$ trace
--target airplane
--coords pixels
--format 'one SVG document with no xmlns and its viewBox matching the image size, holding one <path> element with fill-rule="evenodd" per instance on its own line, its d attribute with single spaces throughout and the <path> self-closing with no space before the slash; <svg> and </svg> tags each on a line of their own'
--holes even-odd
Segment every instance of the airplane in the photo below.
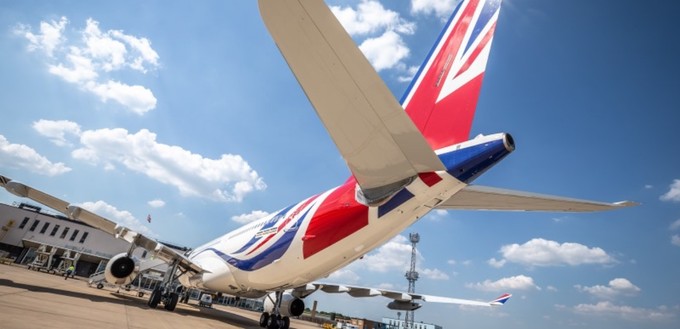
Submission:
<svg viewBox="0 0 680 329">
<path fill-rule="evenodd" d="M 351 176 L 339 186 L 312 196 L 237 229 L 185 253 L 176 251 L 155 240 L 80 207 L 1 175 L 0 185 L 14 195 L 31 199 L 131 243 L 130 250 L 113 257 L 106 265 L 106 280 L 113 284 L 128 284 L 139 271 L 139 261 L 130 255 L 139 246 L 170 265 L 163 282 L 149 297 L 148 306 L 155 309 L 161 302 L 166 310 L 174 311 L 179 296 L 171 284 L 177 280 L 184 287 L 248 298 L 265 298 L 265 309 L 260 318 L 260 327 L 288 329 L 291 316 L 299 316 L 304 310 L 304 298 L 319 290 L 329 293 L 346 293 L 354 297 L 383 296 L 393 300 L 387 305 L 389 309 L 410 311 L 421 307 L 420 301 L 493 307 L 503 305 L 512 295 L 506 294 L 487 302 L 319 282 L 323 278 L 356 260 L 389 240 L 434 209 L 575 212 L 611 210 L 637 205 L 629 201 L 606 203 L 531 193 L 470 184 L 515 149 L 515 140 L 506 132 L 468 138 L 501 5 L 501 0 L 464 0 L 458 4 L 438 39 L 401 100 L 397 100 L 342 26 L 322 0 L 258 0 L 261 17 L 278 47 L 351 171 Z"/>
</svg>

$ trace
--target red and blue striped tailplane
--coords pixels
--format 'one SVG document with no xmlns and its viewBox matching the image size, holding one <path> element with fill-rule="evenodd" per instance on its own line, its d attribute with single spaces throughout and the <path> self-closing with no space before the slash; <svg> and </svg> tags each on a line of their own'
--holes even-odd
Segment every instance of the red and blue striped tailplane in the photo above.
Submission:
<svg viewBox="0 0 680 329">
<path fill-rule="evenodd" d="M 401 101 L 403 107 L 425 137 L 432 148 L 437 149 L 468 140 L 474 114 L 498 17 L 501 0 L 464 0 L 456 8 L 441 35 L 422 66 L 414 78 Z"/>
</svg>

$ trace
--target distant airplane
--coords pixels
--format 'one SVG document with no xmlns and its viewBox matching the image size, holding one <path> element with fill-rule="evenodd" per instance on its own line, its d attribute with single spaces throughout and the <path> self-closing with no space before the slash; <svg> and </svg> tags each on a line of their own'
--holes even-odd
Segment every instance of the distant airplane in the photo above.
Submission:
<svg viewBox="0 0 680 329">
<path fill-rule="evenodd" d="M 131 243 L 130 251 L 114 256 L 106 265 L 106 278 L 112 284 L 127 284 L 135 278 L 140 265 L 130 256 L 135 247 L 143 247 L 170 265 L 162 286 L 151 294 L 148 305 L 154 309 L 161 302 L 167 310 L 174 310 L 179 296 L 170 284 L 177 279 L 185 287 L 249 298 L 267 297 L 260 321 L 262 327 L 288 329 L 290 316 L 299 316 L 305 308 L 302 299 L 318 290 L 330 293 L 346 293 L 355 297 L 382 296 L 392 299 L 387 307 L 397 310 L 413 310 L 420 307 L 420 301 L 486 306 L 503 305 L 510 297 L 509 293 L 489 302 L 484 302 L 379 289 L 317 282 L 391 239 L 433 209 L 465 209 L 581 212 L 614 209 L 635 205 L 631 202 L 605 203 L 565 198 L 473 185 L 469 184 L 515 149 L 514 139 L 506 132 L 468 139 L 500 7 L 501 0 L 465 0 L 458 5 L 429 55 L 411 83 L 400 104 L 322 0 L 259 0 L 261 15 L 269 31 L 353 174 L 342 185 L 289 206 L 185 253 L 178 252 L 154 240 L 77 206 L 0 175 L 0 183 L 11 193 L 34 200 Z"/>
</svg>

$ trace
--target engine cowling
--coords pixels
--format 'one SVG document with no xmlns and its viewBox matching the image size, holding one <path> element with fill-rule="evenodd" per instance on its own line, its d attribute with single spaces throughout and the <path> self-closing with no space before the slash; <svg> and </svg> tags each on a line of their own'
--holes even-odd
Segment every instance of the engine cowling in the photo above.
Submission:
<svg viewBox="0 0 680 329">
<path fill-rule="evenodd" d="M 304 311 L 305 306 L 303 300 L 299 298 L 295 297 L 289 293 L 284 293 L 282 296 L 282 300 L 280 310 L 281 316 L 297 316 L 301 315 Z M 271 313 L 274 308 L 274 302 L 272 302 L 276 300 L 276 293 L 271 293 L 265 298 L 263 307 L 265 312 Z"/>
<path fill-rule="evenodd" d="M 139 272 L 139 261 L 134 258 L 129 257 L 127 253 L 121 253 L 110 259 L 105 268 L 105 278 L 108 283 L 118 285 L 127 285 L 133 281 Z"/>
<path fill-rule="evenodd" d="M 412 311 L 420 308 L 422 305 L 417 303 L 405 301 L 399 301 L 395 300 L 395 301 L 389 303 L 387 306 L 389 309 L 394 310 Z"/>
</svg>

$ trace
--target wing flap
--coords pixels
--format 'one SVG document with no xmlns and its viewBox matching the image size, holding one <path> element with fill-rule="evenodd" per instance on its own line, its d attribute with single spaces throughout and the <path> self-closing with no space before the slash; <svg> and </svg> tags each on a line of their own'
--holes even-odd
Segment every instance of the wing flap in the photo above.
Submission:
<svg viewBox="0 0 680 329">
<path fill-rule="evenodd" d="M 378 188 L 412 177 L 421 172 L 444 170 L 444 166 L 379 76 L 323 1 L 275 0 L 260 0 L 259 5 L 262 18 L 274 40 L 342 155 L 362 189 Z"/>
<path fill-rule="evenodd" d="M 638 205 L 637 203 L 628 201 L 609 203 L 577 199 L 497 188 L 473 185 L 469 185 L 436 207 L 440 209 L 481 210 L 522 211 L 576 212 L 603 211 Z"/>
</svg>

